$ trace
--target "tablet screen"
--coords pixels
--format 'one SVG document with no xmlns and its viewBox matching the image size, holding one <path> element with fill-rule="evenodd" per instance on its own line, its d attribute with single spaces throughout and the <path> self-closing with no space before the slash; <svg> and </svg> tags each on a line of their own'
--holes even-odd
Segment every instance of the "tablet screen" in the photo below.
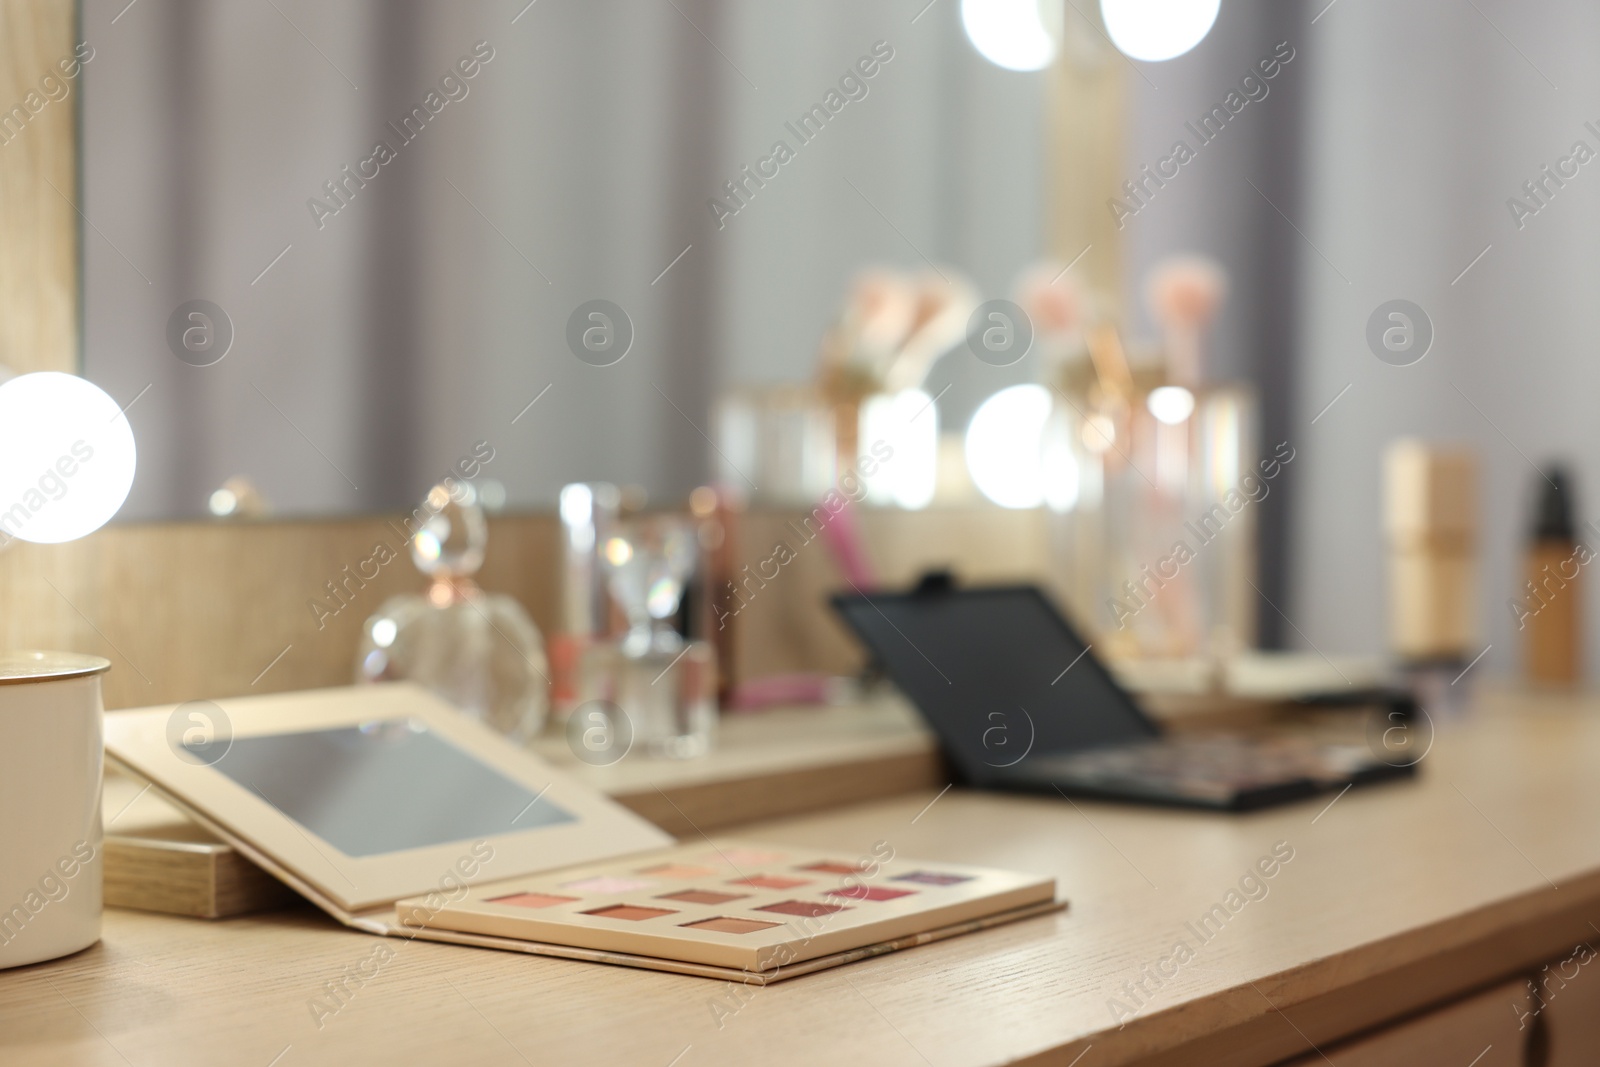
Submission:
<svg viewBox="0 0 1600 1067">
<path fill-rule="evenodd" d="M 575 817 L 442 738 L 416 719 L 398 719 L 337 728 L 290 733 L 235 737 L 213 767 L 349 857 L 359 858 L 487 837 L 574 821 Z"/>
</svg>

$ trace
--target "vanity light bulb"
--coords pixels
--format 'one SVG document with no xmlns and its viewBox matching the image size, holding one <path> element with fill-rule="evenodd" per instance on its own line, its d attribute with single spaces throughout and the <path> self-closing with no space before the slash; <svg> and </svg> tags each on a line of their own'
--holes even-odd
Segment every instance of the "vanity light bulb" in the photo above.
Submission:
<svg viewBox="0 0 1600 1067">
<path fill-rule="evenodd" d="M 1151 415 L 1161 422 L 1168 425 L 1178 425 L 1187 420 L 1194 411 L 1196 402 L 1193 393 L 1181 386 L 1162 386 L 1151 391 L 1147 398 L 1146 405 Z"/>
<path fill-rule="evenodd" d="M 1049 390 L 1035 383 L 1004 388 L 987 399 L 972 417 L 965 439 L 965 457 L 974 484 L 987 499 L 1002 507 L 1018 509 L 1037 507 L 1044 501 L 1044 472 L 1043 439 L 1052 404 Z"/>
<path fill-rule="evenodd" d="M 1041 4 L 1052 0 L 961 0 L 961 18 L 966 34 L 977 51 L 992 63 L 1005 69 L 1024 72 L 1040 70 L 1049 65 L 1055 57 L 1056 45 L 1044 22 Z"/>
<path fill-rule="evenodd" d="M 939 441 L 938 414 L 934 396 L 914 387 L 891 394 L 877 394 L 866 399 L 860 408 L 858 470 L 866 484 L 866 499 L 875 504 L 888 505 L 916 511 L 931 505 L 936 491 Z M 883 460 L 885 453 L 893 459 Z"/>
<path fill-rule="evenodd" d="M 1220 0 L 1101 0 L 1101 14 L 1108 35 L 1119 50 L 1132 59 L 1151 62 L 1165 61 L 1185 54 L 1201 42 L 1212 28 L 1220 9 Z"/>
<path fill-rule="evenodd" d="M 209 498 L 208 505 L 211 514 L 217 517 L 229 517 L 238 509 L 238 500 L 236 494 L 227 488 L 219 488 L 213 492 Z"/>
<path fill-rule="evenodd" d="M 114 517 L 129 493 L 136 468 L 136 447 L 129 423 L 116 401 L 95 385 L 75 375 L 57 372 L 38 372 L 17 376 L 0 385 L 0 545 L 14 538 L 37 543 L 59 543 L 84 537 Z"/>
</svg>

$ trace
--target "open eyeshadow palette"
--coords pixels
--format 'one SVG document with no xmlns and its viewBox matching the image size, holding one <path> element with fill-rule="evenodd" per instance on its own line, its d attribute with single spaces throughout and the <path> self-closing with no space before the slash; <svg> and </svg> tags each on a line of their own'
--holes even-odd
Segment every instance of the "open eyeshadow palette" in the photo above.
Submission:
<svg viewBox="0 0 1600 1067">
<path fill-rule="evenodd" d="M 842 859 L 840 854 L 717 840 L 604 864 L 475 886 L 462 900 L 433 909 L 426 898 L 400 901 L 396 916 L 403 925 L 443 926 L 455 930 L 625 952 L 765 972 L 1053 901 L 1054 885 L 1051 879 L 962 865 L 921 863 L 898 858 L 884 841 L 859 859 Z"/>
<path fill-rule="evenodd" d="M 367 931 L 760 983 L 769 982 L 1059 909 L 1053 879 L 995 869 L 909 860 L 881 841 L 858 854 L 709 839 L 684 844 L 411 685 L 400 684 L 239 699 L 210 706 L 211 731 L 191 731 L 196 704 L 108 713 L 105 726 L 107 756 L 338 920 Z"/>
</svg>

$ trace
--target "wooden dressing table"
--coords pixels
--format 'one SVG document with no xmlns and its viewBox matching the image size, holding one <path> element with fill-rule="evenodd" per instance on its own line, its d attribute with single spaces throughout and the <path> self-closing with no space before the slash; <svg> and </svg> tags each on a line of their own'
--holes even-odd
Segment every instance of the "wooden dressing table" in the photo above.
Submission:
<svg viewBox="0 0 1600 1067">
<path fill-rule="evenodd" d="M 308 907 L 212 922 L 109 909 L 102 944 L 68 959 L 0 974 L 0 1063 L 29 1064 L 617 1063 L 688 1067 L 703 1064 L 1148 1064 L 1397 1063 L 1524 1064 L 1529 1025 L 1564 1063 L 1600 1010 L 1600 981 L 1572 957 L 1581 942 L 1600 938 L 1600 782 L 1591 770 L 1600 745 L 1600 701 L 1489 691 L 1467 722 L 1442 725 L 1418 778 L 1241 818 L 932 788 L 739 830 L 764 839 L 855 851 L 884 839 L 906 854 L 1052 872 L 1071 903 L 1069 911 L 757 990 L 683 977 L 431 944 L 396 942 L 393 960 L 374 964 L 375 939 L 345 930 Z M 1275 846 L 1294 853 L 1223 921 L 1201 922 Z M 308 1002 L 348 975 L 344 1005 L 318 1029 Z M 1525 977 L 1568 974 L 1534 1014 Z M 1178 939 L 1194 950 L 1185 963 L 1171 957 Z"/>
</svg>

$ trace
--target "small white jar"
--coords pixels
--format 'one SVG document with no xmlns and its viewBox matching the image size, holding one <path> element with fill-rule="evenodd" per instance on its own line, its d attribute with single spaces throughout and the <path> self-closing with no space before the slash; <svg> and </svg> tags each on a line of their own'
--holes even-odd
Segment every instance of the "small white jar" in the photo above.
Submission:
<svg viewBox="0 0 1600 1067">
<path fill-rule="evenodd" d="M 103 764 L 101 674 L 111 666 L 105 658 L 71 653 L 22 651 L 0 653 L 0 969 L 52 959 L 84 949 L 100 939 L 102 900 L 102 834 L 101 795 Z"/>
</svg>

